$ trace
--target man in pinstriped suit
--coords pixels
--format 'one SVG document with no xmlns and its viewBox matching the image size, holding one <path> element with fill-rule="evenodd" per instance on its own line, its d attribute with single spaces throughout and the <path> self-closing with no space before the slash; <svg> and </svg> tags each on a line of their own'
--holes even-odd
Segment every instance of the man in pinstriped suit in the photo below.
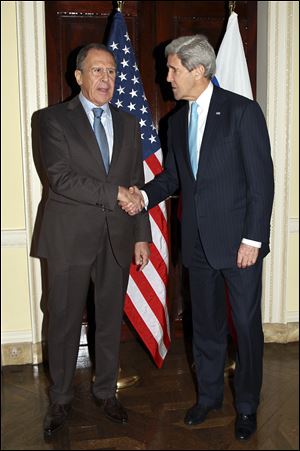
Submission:
<svg viewBox="0 0 300 451">
<path fill-rule="evenodd" d="M 210 410 L 221 407 L 223 399 L 227 328 L 225 311 L 220 322 L 216 282 L 221 273 L 229 290 L 234 325 L 237 333 L 238 346 L 234 384 L 237 415 L 235 434 L 238 440 L 247 440 L 256 430 L 256 412 L 258 407 L 262 382 L 263 352 L 264 341 L 261 316 L 262 261 L 269 251 L 270 220 L 274 193 L 273 170 L 268 133 L 264 117 L 257 102 L 214 86 L 211 81 L 216 69 L 214 50 L 203 35 L 177 38 L 166 47 L 168 78 L 176 100 L 186 100 L 185 105 L 170 118 L 168 133 L 168 152 L 164 171 L 143 187 L 143 191 L 139 192 L 136 187 L 130 190 L 142 196 L 148 210 L 180 188 L 182 197 L 182 249 L 183 263 L 189 270 L 193 326 L 193 348 L 198 386 L 198 402 L 186 412 L 185 423 L 191 425 L 202 423 Z M 131 215 L 137 211 L 131 203 L 122 206 Z"/>
</svg>

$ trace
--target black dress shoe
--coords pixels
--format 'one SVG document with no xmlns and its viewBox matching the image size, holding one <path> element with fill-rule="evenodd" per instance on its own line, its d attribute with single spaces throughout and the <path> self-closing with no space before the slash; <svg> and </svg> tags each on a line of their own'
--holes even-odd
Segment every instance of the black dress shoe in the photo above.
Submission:
<svg viewBox="0 0 300 451">
<path fill-rule="evenodd" d="M 188 425 L 195 425 L 200 424 L 205 421 L 206 418 L 208 414 L 211 410 L 216 410 L 221 408 L 222 407 L 222 403 L 218 403 L 212 406 L 205 406 L 200 404 L 196 404 L 188 410 L 186 414 L 184 419 L 184 423 Z"/>
<path fill-rule="evenodd" d="M 97 404 L 101 406 L 106 417 L 115 422 L 120 423 L 127 423 L 128 421 L 128 415 L 125 409 L 117 398 L 118 397 L 114 396 L 110 398 L 105 399 L 101 399 L 97 397 L 94 395 Z"/>
<path fill-rule="evenodd" d="M 236 421 L 235 430 L 235 435 L 238 440 L 240 440 L 244 441 L 249 439 L 256 430 L 257 428 L 256 413 L 247 415 L 243 414 L 238 414 Z"/>
<path fill-rule="evenodd" d="M 44 432 L 45 436 L 49 437 L 63 426 L 66 420 L 70 410 L 71 406 L 70 404 L 60 404 L 54 403 L 49 406 L 48 411 L 45 417 L 44 422 Z"/>
</svg>

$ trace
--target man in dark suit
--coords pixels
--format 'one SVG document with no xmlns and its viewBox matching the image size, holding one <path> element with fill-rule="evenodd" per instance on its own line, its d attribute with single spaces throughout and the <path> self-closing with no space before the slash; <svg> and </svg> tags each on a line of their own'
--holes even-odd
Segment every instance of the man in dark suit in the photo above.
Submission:
<svg viewBox="0 0 300 451">
<path fill-rule="evenodd" d="M 119 367 L 119 347 L 124 298 L 126 292 L 131 262 L 134 254 L 136 264 L 142 270 L 148 261 L 151 234 L 148 212 L 142 211 L 135 217 L 128 216 L 118 205 L 118 201 L 133 200 L 125 187 L 135 184 L 142 187 L 144 179 L 139 123 L 134 117 L 113 107 L 109 102 L 113 96 L 116 74 L 116 63 L 113 55 L 104 45 L 90 44 L 79 52 L 77 59 L 76 79 L 81 88 L 81 94 L 70 101 L 39 111 L 39 143 L 42 160 L 48 178 L 49 190 L 35 256 L 47 259 L 48 273 L 48 306 L 49 318 L 48 337 L 49 365 L 52 382 L 50 389 L 50 406 L 44 422 L 44 433 L 50 435 L 65 423 L 73 395 L 72 384 L 78 353 L 83 313 L 91 277 L 95 288 L 95 380 L 91 391 L 109 418 L 117 422 L 127 422 L 127 413 L 116 396 L 116 386 Z"/>
<path fill-rule="evenodd" d="M 189 269 L 192 309 L 193 331 L 193 348 L 198 386 L 198 401 L 185 415 L 185 424 L 192 425 L 202 423 L 210 410 L 221 407 L 223 394 L 227 328 L 225 309 L 222 319 L 218 308 L 217 281 L 221 273 L 228 286 L 234 325 L 237 333 L 238 345 L 234 385 L 237 416 L 235 428 L 236 437 L 241 440 L 247 440 L 256 429 L 256 415 L 262 382 L 263 348 L 264 341 L 262 328 L 261 311 L 262 261 L 269 251 L 270 220 L 273 200 L 273 171 L 268 133 L 264 117 L 258 104 L 246 98 L 213 86 L 211 82 L 216 67 L 214 50 L 204 36 L 198 35 L 175 39 L 166 48 L 168 76 L 176 100 L 187 100 L 181 109 L 170 118 L 168 132 L 168 151 L 164 172 L 143 187 L 144 203 L 148 209 L 160 202 L 180 188 L 182 197 L 182 248 L 183 264 Z M 137 208 L 132 204 L 123 204 L 123 208 L 130 214 L 134 214 Z M 137 195 L 141 195 L 137 189 L 130 188 Z"/>
</svg>

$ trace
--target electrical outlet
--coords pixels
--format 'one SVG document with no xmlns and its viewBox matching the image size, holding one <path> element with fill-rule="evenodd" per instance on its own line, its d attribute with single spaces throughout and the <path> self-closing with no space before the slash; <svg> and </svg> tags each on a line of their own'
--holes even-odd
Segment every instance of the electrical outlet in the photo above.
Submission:
<svg viewBox="0 0 300 451">
<path fill-rule="evenodd" d="M 1 348 L 2 358 L 2 365 L 21 365 L 25 364 L 32 363 L 33 359 L 32 358 L 32 344 L 28 342 L 23 343 L 12 343 L 2 344 Z"/>
<path fill-rule="evenodd" d="M 21 352 L 22 352 L 21 349 L 15 346 L 13 346 L 12 348 L 11 346 L 10 353 L 10 357 L 14 359 L 15 359 L 20 356 Z"/>
</svg>

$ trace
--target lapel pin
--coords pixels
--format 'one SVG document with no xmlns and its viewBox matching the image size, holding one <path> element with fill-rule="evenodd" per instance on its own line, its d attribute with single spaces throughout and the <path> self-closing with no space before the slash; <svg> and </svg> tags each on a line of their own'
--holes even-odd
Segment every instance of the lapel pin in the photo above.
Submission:
<svg viewBox="0 0 300 451">
<path fill-rule="evenodd" d="M 216 114 L 217 115 L 221 115 L 221 112 L 217 111 Z"/>
</svg>

